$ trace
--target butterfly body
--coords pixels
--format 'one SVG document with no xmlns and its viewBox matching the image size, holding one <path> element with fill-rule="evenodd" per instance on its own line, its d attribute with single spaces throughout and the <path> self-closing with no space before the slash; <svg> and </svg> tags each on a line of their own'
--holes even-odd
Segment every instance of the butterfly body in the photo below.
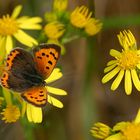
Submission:
<svg viewBox="0 0 140 140">
<path fill-rule="evenodd" d="M 56 64 L 59 57 L 60 51 L 60 47 L 56 45 L 52 44 L 47 45 L 45 44 L 41 44 L 33 50 L 33 54 L 30 53 L 20 48 L 16 48 L 10 52 L 10 53 L 7 57 L 6 62 L 6 66 L 5 70 L 2 75 L 1 80 L 1 85 L 6 88 L 10 89 L 17 92 L 20 92 L 22 97 L 27 101 L 37 106 L 43 106 L 46 104 L 47 100 L 47 92 L 46 87 L 45 89 L 46 84 L 44 80 L 50 75 Z M 52 55 L 51 55 L 53 52 L 53 58 Z"/>
</svg>

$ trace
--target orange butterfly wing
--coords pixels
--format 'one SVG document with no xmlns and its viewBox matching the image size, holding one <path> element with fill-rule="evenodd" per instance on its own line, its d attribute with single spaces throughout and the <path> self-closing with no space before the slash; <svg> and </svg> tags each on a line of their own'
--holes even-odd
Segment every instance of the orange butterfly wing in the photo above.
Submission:
<svg viewBox="0 0 140 140">
<path fill-rule="evenodd" d="M 55 66 L 60 55 L 60 47 L 54 44 L 40 44 L 38 48 L 37 46 L 33 51 L 34 51 L 34 60 L 36 64 L 37 69 L 41 76 L 43 76 L 44 79 L 46 79 L 51 73 Z"/>
<path fill-rule="evenodd" d="M 6 63 L 6 69 L 7 70 L 3 71 L 1 78 L 0 76 L 0 82 L 3 87 L 8 88 L 9 88 L 8 79 L 9 79 L 9 75 L 8 70 L 10 70 L 13 64 L 13 61 L 17 54 L 18 56 L 19 52 L 16 50 L 12 50 L 14 51 L 11 51 L 7 58 Z"/>
<path fill-rule="evenodd" d="M 4 71 L 1 78 L 0 77 L 1 84 L 3 87 L 8 88 L 9 88 L 9 84 L 8 83 L 9 76 L 8 72 Z"/>
<path fill-rule="evenodd" d="M 39 87 L 33 87 L 29 89 L 25 92 L 20 95 L 28 102 L 36 106 L 41 107 L 45 106 L 47 102 L 47 91 L 45 87 L 37 86 Z"/>
</svg>

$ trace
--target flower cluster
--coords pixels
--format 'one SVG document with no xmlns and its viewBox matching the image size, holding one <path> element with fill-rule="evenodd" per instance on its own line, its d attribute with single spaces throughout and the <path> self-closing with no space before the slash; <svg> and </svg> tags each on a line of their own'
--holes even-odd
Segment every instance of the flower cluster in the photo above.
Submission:
<svg viewBox="0 0 140 140">
<path fill-rule="evenodd" d="M 137 47 L 136 39 L 133 35 L 130 30 L 124 30 L 117 35 L 119 42 L 122 47 L 122 51 L 120 52 L 114 49 L 110 49 L 110 55 L 115 58 L 107 63 L 107 67 L 104 69 L 104 73 L 108 73 L 102 78 L 102 83 L 105 83 L 115 77 L 115 78 L 111 86 L 111 90 L 116 90 L 120 84 L 124 76 L 124 86 L 126 94 L 129 95 L 132 93 L 132 82 L 138 91 L 140 91 L 140 81 L 139 77 L 140 63 L 140 51 Z M 116 124 L 113 128 L 111 128 L 105 124 L 99 122 L 94 124 L 91 130 L 91 135 L 99 139 L 108 140 L 140 140 L 140 108 L 139 110 L 136 117 L 134 121 L 130 122 L 120 122 Z"/>
<path fill-rule="evenodd" d="M 47 41 L 50 42 L 56 42 L 60 44 L 62 48 L 62 54 L 64 54 L 64 49 L 63 45 L 68 42 L 76 38 L 91 36 L 95 35 L 96 34 L 100 31 L 102 27 L 102 23 L 97 19 L 93 17 L 92 12 L 90 12 L 88 8 L 85 6 L 76 7 L 72 12 L 66 11 L 67 6 L 68 2 L 67 0 L 56 0 L 54 1 L 53 10 L 50 12 L 46 12 L 45 16 L 47 23 L 44 28 L 44 35 L 46 35 L 48 39 Z"/>
<path fill-rule="evenodd" d="M 105 124 L 99 122 L 94 124 L 92 128 L 91 127 L 91 132 L 92 136 L 98 138 L 98 139 L 107 140 L 139 140 L 140 138 L 140 108 L 135 119 L 133 120 L 135 121 L 129 122 L 120 122 L 116 124 L 113 128 L 111 128 Z"/>
<path fill-rule="evenodd" d="M 98 20 L 92 17 L 90 16 L 92 16 L 92 12 L 89 12 L 89 9 L 85 6 L 80 6 L 82 7 L 77 7 L 71 14 L 70 16 L 70 20 L 72 25 L 78 28 L 82 28 L 80 29 L 84 28 L 86 33 L 91 36 L 96 34 L 100 31 L 102 27 L 102 23 Z"/>
</svg>

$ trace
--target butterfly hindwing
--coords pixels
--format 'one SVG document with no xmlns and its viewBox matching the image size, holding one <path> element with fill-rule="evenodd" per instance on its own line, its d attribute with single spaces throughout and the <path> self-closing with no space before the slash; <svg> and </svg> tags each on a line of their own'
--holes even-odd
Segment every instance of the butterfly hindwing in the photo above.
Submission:
<svg viewBox="0 0 140 140">
<path fill-rule="evenodd" d="M 45 105 L 46 105 L 47 101 L 47 91 L 45 87 L 37 86 L 39 87 L 33 87 L 22 93 L 21 96 L 28 102 L 36 106 L 41 107 Z"/>
<path fill-rule="evenodd" d="M 34 49 L 34 60 L 36 64 L 37 69 L 40 74 L 41 75 L 42 75 L 45 80 L 51 73 L 55 66 L 60 55 L 60 47 L 54 44 L 42 44 L 40 45 Z"/>
</svg>

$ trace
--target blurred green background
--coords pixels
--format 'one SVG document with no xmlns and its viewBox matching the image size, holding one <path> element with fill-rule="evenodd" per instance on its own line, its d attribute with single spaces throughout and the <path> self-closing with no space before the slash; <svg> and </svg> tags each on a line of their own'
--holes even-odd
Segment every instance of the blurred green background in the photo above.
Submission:
<svg viewBox="0 0 140 140">
<path fill-rule="evenodd" d="M 99 34 L 93 37 L 90 37 L 86 39 L 78 39 L 71 42 L 65 45 L 67 52 L 64 56 L 61 57 L 60 62 L 64 75 L 62 79 L 54 83 L 56 86 L 66 90 L 68 92 L 68 96 L 60 98 L 64 104 L 64 109 L 59 109 L 48 105 L 48 107 L 44 109 L 44 113 L 43 122 L 40 124 L 26 124 L 23 122 L 18 122 L 11 124 L 6 124 L 2 121 L 0 121 L 0 140 L 58 140 L 56 139 L 65 140 L 93 140 L 92 136 L 91 136 L 89 131 L 92 126 L 94 122 L 99 121 L 106 123 L 111 126 L 117 122 L 125 120 L 129 120 L 133 119 L 139 107 L 140 103 L 140 95 L 133 87 L 133 91 L 130 96 L 126 96 L 124 91 L 123 82 L 116 91 L 112 92 L 110 89 L 111 81 L 104 85 L 101 83 L 101 79 L 103 76 L 103 69 L 105 68 L 106 64 L 111 58 L 109 55 L 109 51 L 112 47 L 117 50 L 121 50 L 118 40 L 116 35 L 123 29 L 130 29 L 136 38 L 138 46 L 140 45 L 140 39 L 139 41 L 140 31 L 140 0 L 116 0 L 118 1 L 110 0 L 69 0 L 68 10 L 73 10 L 76 6 L 80 5 L 84 5 L 88 6 L 91 11 L 93 11 L 94 15 L 103 22 L 103 28 Z M 0 15 L 7 13 L 11 13 L 14 7 L 19 4 L 22 4 L 24 8 L 23 9 L 22 14 L 33 16 L 40 16 L 44 18 L 44 13 L 51 10 L 53 1 L 54 0 L 0 0 Z M 37 37 L 37 33 L 33 35 Z"/>
</svg>

